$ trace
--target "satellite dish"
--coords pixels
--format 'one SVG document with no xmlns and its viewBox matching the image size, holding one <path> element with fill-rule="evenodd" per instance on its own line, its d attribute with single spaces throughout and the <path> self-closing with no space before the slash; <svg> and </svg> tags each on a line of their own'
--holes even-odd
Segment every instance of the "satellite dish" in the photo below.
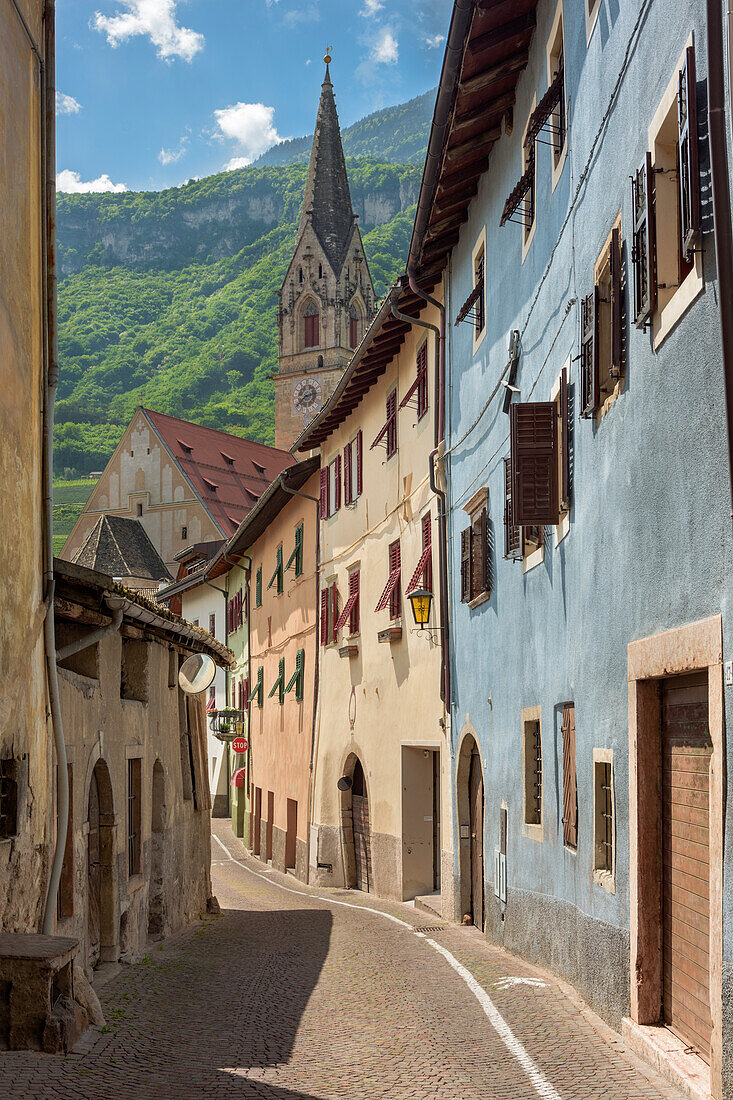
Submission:
<svg viewBox="0 0 733 1100">
<path fill-rule="evenodd" d="M 347 791 L 351 789 L 353 785 L 353 781 L 351 777 L 344 775 L 338 779 L 337 786 L 340 791 Z"/>
<path fill-rule="evenodd" d="M 212 683 L 216 674 L 216 664 L 210 656 L 203 654 L 194 654 L 184 661 L 179 671 L 179 686 L 186 694 L 198 694 L 206 690 Z"/>
</svg>

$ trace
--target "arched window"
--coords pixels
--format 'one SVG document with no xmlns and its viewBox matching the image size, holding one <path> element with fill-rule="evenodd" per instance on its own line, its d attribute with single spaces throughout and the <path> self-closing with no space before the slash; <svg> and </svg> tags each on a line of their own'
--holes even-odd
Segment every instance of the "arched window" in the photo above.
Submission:
<svg viewBox="0 0 733 1100">
<path fill-rule="evenodd" d="M 322 369 L 324 365 L 324 359 L 322 355 L 318 355 L 317 365 L 319 369 Z"/>
<path fill-rule="evenodd" d="M 305 309 L 304 320 L 304 347 L 308 348 L 318 346 L 320 342 L 319 323 L 319 313 L 315 304 L 311 301 Z"/>
<path fill-rule="evenodd" d="M 359 336 L 359 329 L 358 314 L 355 308 L 351 305 L 350 309 L 349 322 L 349 346 L 353 349 L 357 347 Z"/>
<path fill-rule="evenodd" d="M 319 263 L 319 279 L 323 277 L 323 268 L 321 263 Z"/>
<path fill-rule="evenodd" d="M 303 270 L 301 266 L 299 269 L 299 283 L 303 284 Z"/>
</svg>

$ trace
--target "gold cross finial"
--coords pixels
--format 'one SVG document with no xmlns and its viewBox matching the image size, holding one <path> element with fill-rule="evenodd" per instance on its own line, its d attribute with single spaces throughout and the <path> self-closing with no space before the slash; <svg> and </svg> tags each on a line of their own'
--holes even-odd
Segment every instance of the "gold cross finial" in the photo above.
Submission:
<svg viewBox="0 0 733 1100">
<path fill-rule="evenodd" d="M 330 64 L 332 59 L 331 54 L 332 50 L 332 46 L 326 46 L 326 52 L 323 59 L 326 64 Z"/>
</svg>

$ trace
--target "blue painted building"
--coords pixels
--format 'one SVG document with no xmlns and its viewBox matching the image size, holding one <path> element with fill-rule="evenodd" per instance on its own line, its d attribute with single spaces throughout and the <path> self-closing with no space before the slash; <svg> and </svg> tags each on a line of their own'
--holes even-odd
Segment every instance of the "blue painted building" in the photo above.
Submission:
<svg viewBox="0 0 733 1100">
<path fill-rule="evenodd" d="M 703 0 L 543 0 L 531 4 L 455 4 L 407 271 L 428 291 L 442 279 L 447 310 L 445 327 L 447 539 L 455 822 L 456 919 L 468 913 L 489 939 L 559 973 L 640 1052 L 676 1049 L 678 1069 L 713 1096 L 733 1095 L 728 1009 L 733 953 L 729 846 L 725 845 L 726 727 L 733 728 L 724 661 L 733 654 L 731 587 L 733 572 L 724 373 L 708 133 L 708 51 Z"/>
</svg>

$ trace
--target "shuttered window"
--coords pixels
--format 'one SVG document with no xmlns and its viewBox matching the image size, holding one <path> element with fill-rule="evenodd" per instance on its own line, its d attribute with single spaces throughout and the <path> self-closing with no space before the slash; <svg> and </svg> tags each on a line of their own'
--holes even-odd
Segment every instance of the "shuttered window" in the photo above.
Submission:
<svg viewBox="0 0 733 1100">
<path fill-rule="evenodd" d="M 539 720 L 524 721 L 523 729 L 524 739 L 524 804 L 525 824 L 532 825 L 540 825 L 542 821 L 542 791 L 543 777 L 541 731 Z"/>
<path fill-rule="evenodd" d="M 387 458 L 391 457 L 397 451 L 397 389 L 391 391 L 386 400 L 386 420 L 370 447 L 371 450 L 381 444 L 385 445 Z"/>
<path fill-rule="evenodd" d="M 331 585 L 330 592 L 330 628 L 330 641 L 335 643 L 337 640 L 336 624 L 339 616 L 339 602 L 338 589 L 335 582 Z"/>
<path fill-rule="evenodd" d="M 325 467 L 320 470 L 320 510 L 321 518 L 326 519 L 329 515 L 329 468 Z"/>
<path fill-rule="evenodd" d="M 623 296 L 620 229 L 616 226 L 611 233 L 607 249 L 602 253 L 596 266 L 597 278 L 592 292 L 581 301 L 581 389 L 580 416 L 591 419 L 605 398 L 613 391 L 614 381 L 622 374 Z"/>
<path fill-rule="evenodd" d="M 610 378 L 618 378 L 621 374 L 622 366 L 623 308 L 622 265 L 620 232 L 618 228 L 614 228 L 612 232 L 610 248 L 609 264 L 610 268 L 610 320 L 611 324 L 610 351 Z"/>
<path fill-rule="evenodd" d="M 700 180 L 699 176 L 695 62 L 694 47 L 687 47 L 684 64 L 679 74 L 678 112 L 679 161 L 680 237 L 682 257 L 688 261 L 700 232 Z"/>
<path fill-rule="evenodd" d="M 353 499 L 352 477 L 353 473 L 353 440 L 345 445 L 343 457 L 344 483 L 344 500 L 346 507 L 352 503 Z"/>
<path fill-rule="evenodd" d="M 295 693 L 296 701 L 300 703 L 303 699 L 304 689 L 304 671 L 305 651 L 301 649 L 297 652 L 296 657 L 295 669 L 292 676 L 284 690 L 285 694 L 289 693 L 295 686 Z"/>
<path fill-rule="evenodd" d="M 578 816 L 575 735 L 575 713 L 574 704 L 566 704 L 563 710 L 562 731 L 563 745 L 563 839 L 566 846 L 573 849 L 577 849 L 578 840 L 577 836 Z"/>
<path fill-rule="evenodd" d="M 356 460 L 355 471 L 356 497 L 360 496 L 362 492 L 363 475 L 362 474 L 363 448 L 362 431 L 359 430 L 356 437 Z"/>
<path fill-rule="evenodd" d="M 511 495 L 511 459 L 507 456 L 504 460 L 504 558 L 508 560 L 522 560 L 523 554 L 522 528 L 512 523 Z"/>
<path fill-rule="evenodd" d="M 485 254 L 483 248 L 476 260 L 474 275 L 476 289 L 480 288 L 479 294 L 477 295 L 474 307 L 474 327 L 475 337 L 477 337 L 482 333 L 485 326 Z"/>
<path fill-rule="evenodd" d="M 329 592 L 328 588 L 322 588 L 320 596 L 320 644 L 325 647 L 328 643 L 328 620 L 329 598 Z"/>
<path fill-rule="evenodd" d="M 348 621 L 349 627 L 349 634 L 353 635 L 359 633 L 359 606 L 360 570 L 353 570 L 349 575 L 349 596 L 336 623 L 336 632 L 344 628 Z"/>
<path fill-rule="evenodd" d="M 490 593 L 489 563 L 488 514 L 487 508 L 483 508 L 472 520 L 471 526 L 462 532 L 461 559 L 461 598 L 463 602 L 468 602 Z"/>
<path fill-rule="evenodd" d="M 280 657 L 278 666 L 279 670 L 277 679 L 268 694 L 268 698 L 272 698 L 277 692 L 279 705 L 283 706 L 285 691 L 285 657 Z"/>
<path fill-rule="evenodd" d="M 320 341 L 319 324 L 319 315 L 316 313 L 304 316 L 304 344 L 305 348 L 318 346 Z"/>
<path fill-rule="evenodd" d="M 263 704 L 263 691 L 264 685 L 263 672 L 263 668 L 261 665 L 258 669 L 257 678 L 253 689 L 248 699 L 248 706 L 253 699 L 256 700 L 258 708 L 261 708 Z"/>
<path fill-rule="evenodd" d="M 424 343 L 417 354 L 416 373 L 415 379 L 400 403 L 399 408 L 403 409 L 410 403 L 414 401 L 416 405 L 418 422 L 424 416 L 428 409 L 429 398 L 427 360 L 427 343 Z"/>
<path fill-rule="evenodd" d="M 268 584 L 268 591 L 276 582 L 276 590 L 278 594 L 282 594 L 284 587 L 283 550 L 282 545 L 277 548 L 276 555 L 276 568 Z"/>
<path fill-rule="evenodd" d="M 339 453 L 332 464 L 333 472 L 333 511 L 339 511 L 341 504 L 341 479 L 342 463 L 341 456 Z"/>
<path fill-rule="evenodd" d="M 512 524 L 521 526 L 557 524 L 559 518 L 559 459 L 558 452 L 557 407 L 555 402 L 512 403 L 510 409 L 511 475 Z"/>
<path fill-rule="evenodd" d="M 471 599 L 471 568 L 472 554 L 471 550 L 472 534 L 472 528 L 468 527 L 461 532 L 461 602 L 469 602 Z"/>
<path fill-rule="evenodd" d="M 141 798 L 141 760 L 137 758 L 128 760 L 127 810 L 128 875 L 133 876 L 141 873 L 141 821 L 142 817 Z"/>
<path fill-rule="evenodd" d="M 296 577 L 300 576 L 303 571 L 303 524 L 299 523 L 295 530 L 294 541 L 294 548 L 285 567 L 285 572 L 294 564 L 294 573 Z"/>
<path fill-rule="evenodd" d="M 262 566 L 260 565 L 256 572 L 256 591 L 255 595 L 256 607 L 258 608 L 262 606 Z"/>
<path fill-rule="evenodd" d="M 651 154 L 647 151 L 643 162 L 632 178 L 632 205 L 633 225 L 632 260 L 634 291 L 634 322 L 637 327 L 644 328 L 654 312 L 657 302 L 656 253 L 656 235 L 654 193 L 654 175 Z"/>
<path fill-rule="evenodd" d="M 384 610 L 388 605 L 391 620 L 397 618 L 401 615 L 401 594 L 400 589 L 401 557 L 400 543 L 398 539 L 389 546 L 389 573 L 387 582 L 374 611 L 377 612 Z"/>
<path fill-rule="evenodd" d="M 598 336 L 598 302 L 599 294 L 598 287 L 594 286 L 593 291 L 581 301 L 581 416 L 587 418 L 592 416 L 599 403 Z"/>
</svg>

